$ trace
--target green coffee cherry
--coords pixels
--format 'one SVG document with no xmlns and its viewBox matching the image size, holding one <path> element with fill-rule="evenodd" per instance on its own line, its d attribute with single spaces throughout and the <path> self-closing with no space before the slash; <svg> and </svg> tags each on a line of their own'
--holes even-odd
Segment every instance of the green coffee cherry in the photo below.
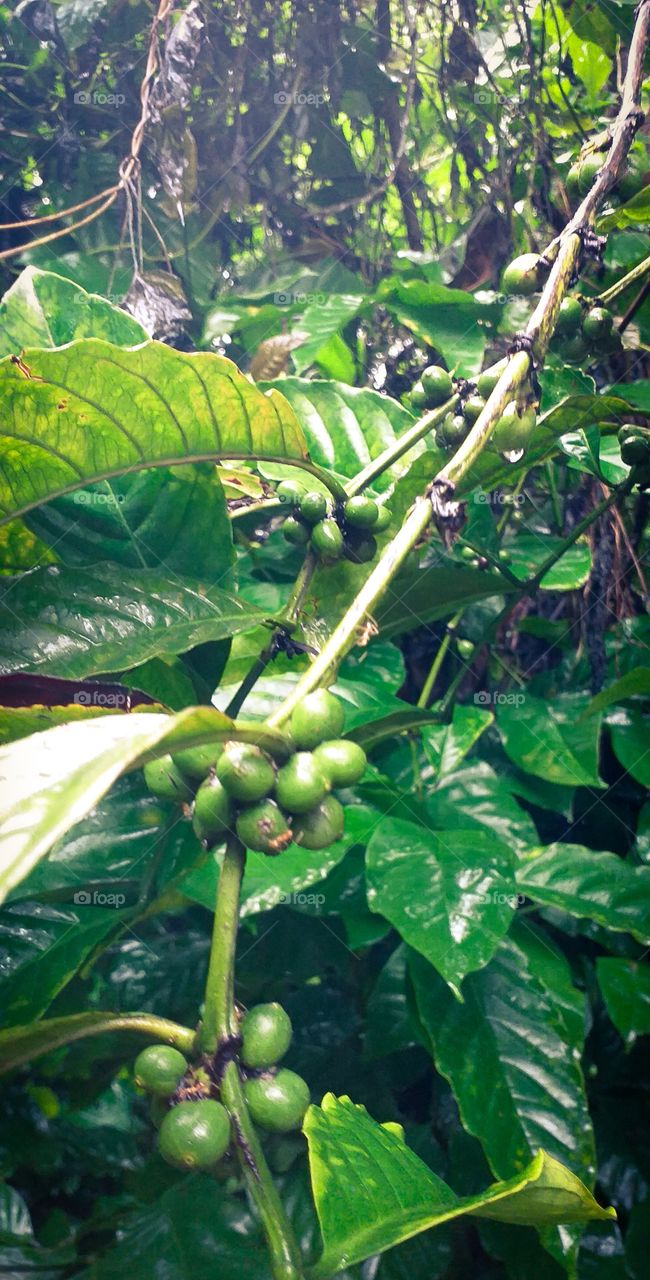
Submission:
<svg viewBox="0 0 650 1280">
<path fill-rule="evenodd" d="M 471 394 L 463 403 L 462 409 L 464 418 L 472 425 L 476 422 L 485 405 L 486 401 L 479 394 Z"/>
<path fill-rule="evenodd" d="M 412 388 L 410 394 L 410 404 L 413 409 L 418 410 L 423 410 L 427 408 L 428 404 L 428 398 L 421 381 L 418 381 Z"/>
<path fill-rule="evenodd" d="M 453 395 L 453 384 L 449 373 L 439 365 L 430 365 L 422 372 L 421 381 L 426 397 L 427 406 L 433 408 L 441 405 Z"/>
<path fill-rule="evenodd" d="M 360 494 L 347 500 L 344 505 L 344 517 L 346 521 L 352 528 L 367 529 L 375 526 L 379 515 L 379 506 L 371 499 Z"/>
<path fill-rule="evenodd" d="M 329 778 L 321 769 L 315 755 L 310 752 L 297 751 L 278 772 L 275 789 L 275 797 L 280 807 L 294 814 L 303 813 L 317 805 L 325 796 L 330 788 Z"/>
<path fill-rule="evenodd" d="M 606 308 L 595 306 L 587 312 L 582 323 L 582 332 L 587 341 L 599 343 L 610 335 L 613 325 L 613 314 Z"/>
<path fill-rule="evenodd" d="M 574 207 L 580 202 L 580 164 L 576 161 L 571 166 L 567 174 L 566 183 L 566 189 L 570 204 Z"/>
<path fill-rule="evenodd" d="M 477 387 L 478 394 L 486 400 L 492 392 L 497 383 L 499 378 L 504 371 L 507 365 L 507 359 L 504 358 L 494 365 L 487 368 L 478 376 Z"/>
<path fill-rule="evenodd" d="M 573 297 L 565 297 L 561 304 L 558 315 L 555 328 L 555 334 L 569 337 L 575 335 L 579 330 L 582 320 L 582 308 L 579 301 Z"/>
<path fill-rule="evenodd" d="M 346 549 L 346 554 L 348 559 L 354 563 L 360 564 L 367 563 L 373 560 L 377 553 L 377 543 L 375 538 L 371 535 L 348 542 Z"/>
<path fill-rule="evenodd" d="M 444 448 L 454 448 L 461 444 L 468 434 L 471 426 L 463 415 L 450 413 L 445 416 L 436 433 L 436 441 Z"/>
<path fill-rule="evenodd" d="M 579 173 L 578 182 L 580 195 L 585 196 L 591 189 L 599 172 L 606 160 L 606 155 L 601 152 L 592 152 L 584 157 L 579 163 Z"/>
<path fill-rule="evenodd" d="M 257 1005 L 247 1012 L 242 1021 L 240 1031 L 242 1037 L 241 1060 L 248 1068 L 265 1069 L 274 1065 L 284 1057 L 290 1045 L 292 1037 L 292 1025 L 289 1017 L 283 1008 L 276 1002 Z"/>
<path fill-rule="evenodd" d="M 183 1102 L 172 1108 L 163 1119 L 158 1135 L 158 1150 L 166 1161 L 176 1167 L 184 1169 L 208 1169 L 219 1161 L 226 1151 L 230 1142 L 230 1125 L 227 1112 L 220 1102 L 210 1099 Z"/>
<path fill-rule="evenodd" d="M 170 755 L 167 755 L 148 762 L 144 767 L 144 779 L 149 790 L 155 795 L 159 797 L 172 799 L 180 803 L 191 801 L 193 794 L 192 789 Z"/>
<path fill-rule="evenodd" d="M 329 795 L 320 804 L 306 813 L 296 818 L 294 826 L 294 840 L 298 846 L 311 850 L 319 850 L 327 847 L 341 838 L 344 830 L 344 810 L 335 797 Z"/>
<path fill-rule="evenodd" d="M 344 739 L 334 739 L 325 742 L 315 748 L 314 757 L 322 771 L 328 778 L 333 787 L 344 787 L 354 785 L 363 777 L 367 766 L 366 754 L 358 744 Z"/>
<path fill-rule="evenodd" d="M 376 533 L 384 532 L 389 526 L 392 520 L 392 513 L 387 506 L 378 506 L 378 514 L 377 519 L 373 527 L 373 532 Z"/>
<path fill-rule="evenodd" d="M 644 465 L 650 461 L 650 432 L 636 426 L 623 426 L 618 433 L 622 460 L 629 466 Z"/>
<path fill-rule="evenodd" d="M 238 837 L 244 846 L 249 850 L 274 856 L 284 851 L 292 841 L 292 833 L 285 815 L 276 802 L 268 798 L 241 811 L 236 823 L 236 829 Z"/>
<path fill-rule="evenodd" d="M 526 447 L 531 433 L 535 425 L 536 418 L 535 409 L 523 406 L 512 400 L 506 407 L 502 416 L 497 423 L 492 434 L 492 445 L 501 452 L 516 452 Z"/>
<path fill-rule="evenodd" d="M 310 1100 L 309 1088 L 304 1080 L 294 1072 L 281 1068 L 276 1073 L 263 1075 L 246 1081 L 244 1085 L 244 1093 L 251 1116 L 255 1123 L 267 1130 L 277 1133 L 285 1133 L 300 1128 Z"/>
<path fill-rule="evenodd" d="M 328 503 L 326 497 L 320 492 L 312 491 L 306 493 L 301 500 L 299 510 L 301 518 L 311 526 L 314 526 L 326 517 L 328 512 Z"/>
<path fill-rule="evenodd" d="M 541 260 L 539 255 L 534 253 L 526 253 L 513 260 L 503 271 L 502 285 L 504 293 L 520 294 L 524 296 L 528 296 L 538 291 L 547 269 Z"/>
<path fill-rule="evenodd" d="M 212 845 L 221 839 L 233 829 L 234 821 L 231 799 L 227 791 L 217 777 L 211 776 L 203 782 L 196 793 L 192 815 L 192 825 L 198 839 Z"/>
<path fill-rule="evenodd" d="M 325 740 L 340 736 L 344 723 L 344 711 L 341 702 L 331 693 L 324 689 L 318 689 L 306 695 L 293 711 L 290 723 L 290 730 L 293 741 L 298 749 L 311 750 Z"/>
<path fill-rule="evenodd" d="M 216 765 L 216 776 L 231 797 L 239 802 L 254 803 L 270 793 L 275 781 L 275 770 L 270 758 L 258 747 L 244 742 L 232 741 L 227 743 Z"/>
<path fill-rule="evenodd" d="M 188 780 L 197 783 L 204 779 L 211 770 L 215 768 L 217 760 L 223 748 L 223 744 L 221 742 L 214 744 L 207 744 L 187 749 L 174 753 L 173 760 L 175 765 Z"/>
<path fill-rule="evenodd" d="M 310 528 L 303 520 L 290 515 L 284 521 L 282 528 L 284 537 L 291 545 L 298 546 L 306 546 L 310 539 Z"/>
<path fill-rule="evenodd" d="M 284 480 L 278 486 L 276 492 L 276 496 L 282 505 L 294 506 L 298 506 L 305 491 L 304 485 L 295 480 Z"/>
<path fill-rule="evenodd" d="M 344 549 L 344 538 L 335 519 L 327 518 L 314 525 L 311 536 L 311 544 L 314 551 L 323 559 L 327 561 L 335 561 L 343 555 Z"/>
<path fill-rule="evenodd" d="M 629 201 L 642 190 L 645 184 L 645 177 L 648 167 L 647 160 L 641 152 L 634 149 L 628 154 L 625 171 L 617 183 L 617 189 L 623 202 Z"/>
<path fill-rule="evenodd" d="M 564 359 L 571 363 L 579 363 L 585 358 L 589 351 L 589 346 L 580 332 L 573 337 L 564 342 L 561 348 L 561 353 Z"/>
<path fill-rule="evenodd" d="M 134 1076 L 137 1084 L 151 1094 L 166 1098 L 175 1092 L 189 1065 L 183 1054 L 172 1046 L 161 1044 L 149 1046 L 140 1052 L 134 1063 Z"/>
</svg>

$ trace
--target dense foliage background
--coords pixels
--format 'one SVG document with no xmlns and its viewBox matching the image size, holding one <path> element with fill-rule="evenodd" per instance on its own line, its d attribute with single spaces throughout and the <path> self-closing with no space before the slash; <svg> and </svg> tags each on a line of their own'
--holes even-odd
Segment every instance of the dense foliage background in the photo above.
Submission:
<svg viewBox="0 0 650 1280">
<path fill-rule="evenodd" d="M 174 712 L 205 703 L 227 708 L 289 596 L 304 554 L 286 544 L 273 484 L 290 470 L 259 455 L 299 458 L 305 439 L 313 463 L 348 481 L 417 419 L 408 393 L 433 360 L 468 378 L 503 355 L 530 312 L 530 300 L 501 291 L 501 269 L 514 253 L 543 249 L 571 216 L 566 175 L 584 143 L 611 124 L 619 100 L 635 7 L 607 2 L 375 4 L 192 1 L 164 18 L 139 163 L 102 215 L 79 225 L 96 204 L 66 217 L 66 235 L 44 242 L 60 222 L 15 226 L 113 192 L 138 119 L 154 6 L 137 0 L 28 0 L 0 7 L 1 397 L 23 449 L 18 460 L 4 437 L 0 566 L 6 578 L 0 634 L 0 734 L 5 742 L 150 700 Z M 622 342 L 573 360 L 557 341 L 541 375 L 541 416 L 523 460 L 485 453 L 465 486 L 466 525 L 450 547 L 435 529 L 405 567 L 336 677 L 351 732 L 371 754 L 367 780 L 349 795 L 345 839 L 322 852 L 248 858 L 238 951 L 237 994 L 243 1004 L 280 999 L 297 1028 L 288 1064 L 307 1078 L 316 1103 L 326 1091 L 350 1096 L 379 1121 L 398 1120 L 419 1157 L 462 1196 L 519 1173 L 540 1146 L 577 1173 L 619 1220 L 540 1229 L 462 1217 L 341 1273 L 362 1280 L 562 1280 L 642 1280 L 649 1212 L 647 1039 L 650 1028 L 650 825 L 648 749 L 647 494 L 635 488 L 607 507 L 605 500 L 627 477 L 616 430 L 650 413 L 650 308 L 639 280 L 612 301 Z M 239 1182 L 173 1172 L 152 1151 L 152 1129 L 129 1067 L 142 1041 L 114 1032 L 57 1048 L 4 1081 L 0 1160 L 0 1271 L 47 1280 L 268 1275 L 263 1249 Z M 200 1012 L 218 873 L 174 808 L 150 796 L 139 771 L 125 773 L 9 892 L 0 914 L 0 1004 L 6 1026 L 89 1011 L 149 1010 L 193 1027 Z M 612 198 L 596 225 L 607 237 L 602 263 L 586 258 L 575 292 L 596 297 L 650 254 L 645 126 L 632 148 L 641 194 Z M 342 563 L 317 569 L 303 605 L 299 643 L 317 650 L 368 576 L 368 567 Z M 302 1244 L 318 1252 L 303 1140 L 270 1141 L 268 1155 Z M 430 436 L 375 481 L 399 523 L 444 460 Z M 247 720 L 276 708 L 309 659 L 280 652 L 244 703 Z M 250 379 L 233 384 L 218 364 L 205 396 L 216 425 L 198 422 L 189 372 L 204 368 L 192 351 L 229 356 Z M 49 765 L 36 745 L 21 800 L 32 821 Z M 62 411 L 84 392 L 91 407 L 83 430 L 68 430 Z M 135 469 L 207 452 L 232 460 Z M 14 356 L 28 349 L 29 401 Z M 149 335 L 167 344 L 130 354 Z M 564 542 L 584 519 L 586 531 L 564 552 Z M 85 765 L 81 738 L 70 767 Z"/>
</svg>

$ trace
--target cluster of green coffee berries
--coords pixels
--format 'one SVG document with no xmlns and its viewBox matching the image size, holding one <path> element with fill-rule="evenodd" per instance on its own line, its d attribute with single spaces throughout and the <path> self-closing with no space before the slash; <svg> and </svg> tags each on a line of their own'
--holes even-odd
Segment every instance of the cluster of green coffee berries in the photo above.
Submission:
<svg viewBox="0 0 650 1280">
<path fill-rule="evenodd" d="M 293 712 L 285 742 L 287 759 L 280 763 L 258 745 L 236 740 L 186 750 L 154 760 L 145 766 L 145 779 L 152 792 L 188 804 L 192 803 L 192 822 L 197 837 L 209 848 L 234 831 L 247 849 L 269 855 L 278 855 L 292 843 L 312 851 L 324 848 L 342 837 L 344 826 L 343 808 L 331 790 L 352 785 L 362 778 L 368 761 L 362 747 L 340 736 L 344 726 L 344 711 L 340 700 L 322 688 L 306 695 Z"/>
<path fill-rule="evenodd" d="M 356 563 L 365 563 L 373 559 L 377 552 L 376 534 L 385 531 L 391 523 L 391 513 L 387 507 L 379 504 L 371 498 L 360 494 L 336 504 L 322 492 L 309 490 L 298 480 L 285 480 L 278 485 L 276 495 L 282 505 L 291 509 L 283 525 L 284 536 L 292 545 L 310 547 L 322 561 L 331 563 L 344 557 Z"/>
<path fill-rule="evenodd" d="M 441 366 L 429 366 L 422 374 L 421 382 L 414 386 L 410 398 L 412 407 L 417 410 L 438 408 L 455 396 L 453 405 L 436 428 L 435 437 L 438 448 L 455 451 L 464 440 L 477 420 L 507 363 L 505 359 L 481 372 L 476 382 L 462 381 L 462 392 L 455 392 L 451 376 Z M 504 454 L 525 450 L 536 420 L 533 395 L 522 392 L 517 400 L 508 404 L 492 432 L 491 447 Z"/>
<path fill-rule="evenodd" d="M 563 358 L 573 363 L 579 363 L 589 355 L 610 354 L 621 347 L 620 337 L 613 330 L 614 316 L 607 308 L 573 296 L 568 296 L 563 299 L 558 314 L 550 349 L 561 354 Z"/>
<path fill-rule="evenodd" d="M 633 482 L 643 489 L 650 488 L 650 429 L 633 424 L 625 424 L 618 432 L 622 460 L 633 469 Z"/>
<path fill-rule="evenodd" d="M 581 156 L 572 165 L 568 172 L 566 182 L 567 193 L 572 207 L 576 207 L 589 192 L 607 159 L 607 153 L 601 150 L 593 150 Z M 625 173 L 618 179 L 612 193 L 623 202 L 630 200 L 643 188 L 647 166 L 647 160 L 642 144 L 635 144 L 627 158 Z"/>
<path fill-rule="evenodd" d="M 219 1086 L 213 1063 L 208 1057 L 192 1066 L 178 1049 L 158 1043 L 143 1049 L 134 1063 L 135 1082 L 152 1097 L 151 1116 L 158 1129 L 157 1147 L 162 1157 L 173 1166 L 183 1169 L 215 1170 L 227 1155 L 231 1142 L 231 1123 L 226 1109 L 219 1099 Z M 239 1030 L 241 1042 L 237 1057 L 245 1098 L 251 1118 L 265 1133 L 285 1134 L 300 1128 L 310 1100 L 309 1087 L 296 1072 L 276 1066 L 288 1051 L 292 1037 L 292 1024 L 285 1010 L 277 1002 L 254 1006 L 242 1018 Z"/>
</svg>

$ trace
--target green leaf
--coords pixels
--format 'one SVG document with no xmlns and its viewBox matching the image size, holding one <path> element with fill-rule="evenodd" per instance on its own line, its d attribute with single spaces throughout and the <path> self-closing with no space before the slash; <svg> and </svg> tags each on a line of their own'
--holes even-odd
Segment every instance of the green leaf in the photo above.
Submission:
<svg viewBox="0 0 650 1280">
<path fill-rule="evenodd" d="M 355 388 L 337 382 L 286 377 L 279 380 L 259 383 L 260 388 L 277 388 L 293 409 L 307 441 L 311 459 L 320 466 L 350 478 L 396 440 L 415 420 L 412 414 L 395 401 L 372 390 Z M 403 461 L 376 479 L 376 488 L 381 491 L 399 474 L 404 465 Z M 415 447 L 405 458 L 413 458 L 423 449 L 421 445 Z"/>
<path fill-rule="evenodd" d="M 422 741 L 425 755 L 434 768 L 435 776 L 441 778 L 454 772 L 482 734 L 493 722 L 493 714 L 481 706 L 471 706 L 454 704 L 451 723 L 431 726 L 422 732 Z"/>
<path fill-rule="evenodd" d="M 0 301 L 0 357 L 19 353 L 26 347 L 52 348 L 59 347 L 77 339 L 93 337 L 126 347 L 148 341 L 148 334 L 133 317 L 98 295 L 89 293 L 69 279 L 29 265 L 18 277 Z"/>
<path fill-rule="evenodd" d="M 292 358 L 297 374 L 301 374 L 316 360 L 321 349 L 325 347 L 331 337 L 338 333 L 359 311 L 365 300 L 363 295 L 334 293 L 309 304 L 297 322 L 297 327 L 300 335 L 304 334 L 304 340 L 292 353 Z"/>
<path fill-rule="evenodd" d="M 369 905 L 392 923 L 404 940 L 428 959 L 458 996 L 464 975 L 487 964 L 508 929 L 516 906 L 511 851 L 490 834 L 476 831 L 429 832 L 415 823 L 386 817 L 371 836 L 365 853 Z"/>
<path fill-rule="evenodd" d="M 112 715 L 92 720 L 60 725 L 0 749 L 0 827 L 0 901 L 18 884 L 65 832 L 87 814 L 123 772 L 157 755 L 210 741 L 240 736 L 258 742 L 281 755 L 287 750 L 282 736 L 255 724 L 246 729 L 212 708 L 191 708 L 171 716 L 143 712 L 124 716 Z"/>
<path fill-rule="evenodd" d="M 585 695 L 560 695 L 544 701 L 526 691 L 511 702 L 500 702 L 497 706 L 497 721 L 504 748 L 511 760 L 523 770 L 551 782 L 576 786 L 603 787 L 598 772 L 598 751 L 600 719 L 595 717 L 588 721 L 578 721 L 588 699 Z"/>
<path fill-rule="evenodd" d="M 433 825 L 438 830 L 450 832 L 457 829 L 486 828 L 513 850 L 527 850 L 538 842 L 537 830 L 529 815 L 518 803 L 512 792 L 517 790 L 514 781 L 503 774 L 497 775 L 485 761 L 471 762 L 443 777 L 435 791 L 427 800 L 426 808 Z"/>
<path fill-rule="evenodd" d="M 594 1171 L 594 1146 L 579 1056 L 568 1039 L 562 1012 L 548 988 L 540 982 L 525 951 L 511 938 L 504 941 L 488 966 L 467 977 L 463 986 L 464 1003 L 459 1003 L 429 965 L 413 951 L 409 958 L 409 969 L 414 986 L 420 1022 L 427 1033 L 437 1069 L 449 1081 L 459 1107 L 464 1128 L 480 1141 L 492 1171 L 502 1178 L 521 1168 L 541 1145 L 590 1180 Z"/>
<path fill-rule="evenodd" d="M 545 1224 L 612 1218 L 614 1211 L 601 1209 L 581 1182 L 565 1167 L 541 1150 L 527 1167 L 507 1182 L 493 1184 L 480 1194 L 461 1199 L 436 1175 L 399 1138 L 371 1119 L 363 1106 L 352 1104 L 349 1098 L 326 1094 L 320 1107 L 310 1106 L 304 1128 L 308 1141 L 313 1192 L 323 1240 L 323 1253 L 309 1275 L 326 1278 L 342 1269 L 448 1220 L 467 1214 L 509 1222 Z"/>
<path fill-rule="evenodd" d="M 497 574 L 461 567 L 456 563 L 442 568 L 432 567 L 401 575 L 396 586 L 387 590 L 375 611 L 375 617 L 383 638 L 387 639 L 412 629 L 416 623 L 425 624 L 448 616 L 462 606 L 466 606 L 490 597 L 506 595 L 518 589 Z"/>
<path fill-rule="evenodd" d="M 55 1049 L 87 1037 L 117 1031 L 126 1031 L 144 1035 L 153 1040 L 169 1044 L 185 1052 L 192 1051 L 195 1041 L 195 1031 L 149 1013 L 123 1014 L 91 1011 L 8 1028 L 0 1032 L 0 1074 L 5 1074 Z"/>
<path fill-rule="evenodd" d="M 630 710 L 617 712 L 615 719 L 609 722 L 613 749 L 618 759 L 628 773 L 645 787 L 650 786 L 650 750 L 647 719 L 638 712 Z"/>
<path fill-rule="evenodd" d="M 21 1023 L 40 1017 L 96 948 L 103 945 L 133 917 L 133 906 L 125 908 L 76 905 L 78 900 L 86 901 L 86 894 L 83 888 L 69 895 L 69 904 L 59 905 L 25 902 L 8 905 L 0 914 L 0 950 L 3 956 L 2 1008 L 4 1020 Z"/>
<path fill-rule="evenodd" d="M 126 580 L 122 568 L 101 564 L 91 570 L 54 566 L 33 570 L 12 584 L 7 607 L 0 611 L 0 672 L 41 671 L 53 676 L 79 678 L 121 670 L 159 656 L 174 656 L 208 640 L 220 640 L 258 625 L 265 617 L 257 608 L 217 587 L 192 580 L 174 581 L 168 573 L 154 569 L 131 570 Z"/>
<path fill-rule="evenodd" d="M 597 977 L 609 1016 L 624 1040 L 631 1042 L 639 1035 L 650 1034 L 650 970 L 642 964 L 632 960 L 598 956 L 596 963 Z"/>
<path fill-rule="evenodd" d="M 488 333 L 486 322 L 497 321 L 501 308 L 493 303 L 482 303 L 463 290 L 417 280 L 395 283 L 390 290 L 382 288 L 382 302 L 399 322 L 413 331 L 418 338 L 442 353 L 448 365 L 466 378 L 479 372 Z"/>
<path fill-rule="evenodd" d="M 208 1175 L 192 1175 L 177 1181 L 151 1204 L 121 1223 L 118 1243 L 93 1262 L 91 1271 L 86 1273 L 85 1280 L 122 1280 L 126 1273 L 130 1280 L 151 1280 L 156 1273 L 165 1280 L 196 1280 L 200 1277 L 237 1276 L 239 1280 L 267 1280 L 268 1262 L 265 1247 L 257 1226 L 244 1208 L 237 1208 L 236 1202 Z"/>
<path fill-rule="evenodd" d="M 71 565 L 94 565 L 103 560 L 110 560 L 134 568 L 158 568 L 168 573 L 215 581 L 226 590 L 232 587 L 231 568 L 234 561 L 230 520 L 218 471 L 213 465 L 205 463 L 174 468 L 149 469 L 78 489 L 41 506 L 27 514 L 26 521 L 30 529 L 56 550 L 57 561 Z"/>
<path fill-rule="evenodd" d="M 609 929 L 630 933 L 642 943 L 650 943 L 650 868 L 634 866 L 614 854 L 571 844 L 557 843 L 522 859 L 517 867 L 516 877 L 519 890 L 541 905 L 557 908 L 580 918 L 589 918 Z"/>
<path fill-rule="evenodd" d="M 603 710 L 612 704 L 624 701 L 638 695 L 650 695 L 650 667 L 634 667 L 629 670 L 605 690 L 593 697 L 583 713 L 584 717 L 592 715 Z"/>
<path fill-rule="evenodd" d="M 559 591 L 573 590 L 583 585 L 587 581 L 591 568 L 592 559 L 589 544 L 583 540 L 578 540 L 569 547 L 543 578 L 540 585 L 543 589 Z M 514 542 L 507 545 L 509 556 L 509 566 L 516 577 L 523 581 L 533 576 L 548 557 L 559 550 L 565 540 L 547 535 L 519 534 Z"/>
<path fill-rule="evenodd" d="M 52 351 L 24 351 L 24 372 L 8 358 L 0 363 L 0 395 L 6 408 L 0 450 L 0 512 L 5 520 L 60 494 L 101 479 L 152 466 L 230 457 L 305 458 L 305 441 L 291 409 L 277 392 L 265 396 L 226 359 L 207 353 L 188 355 L 154 341 L 127 351 L 92 338 Z M 16 441 L 20 441 L 20 459 L 16 452 Z"/>
<path fill-rule="evenodd" d="M 294 845 L 284 851 L 281 858 L 274 859 L 248 851 L 240 902 L 240 915 L 244 917 L 268 910 L 278 905 L 308 906 L 314 903 L 319 884 L 342 859 L 353 841 L 348 836 L 323 850 L 307 851 Z M 221 859 L 214 855 L 183 878 L 178 887 L 184 895 L 213 911 L 218 889 Z"/>
</svg>

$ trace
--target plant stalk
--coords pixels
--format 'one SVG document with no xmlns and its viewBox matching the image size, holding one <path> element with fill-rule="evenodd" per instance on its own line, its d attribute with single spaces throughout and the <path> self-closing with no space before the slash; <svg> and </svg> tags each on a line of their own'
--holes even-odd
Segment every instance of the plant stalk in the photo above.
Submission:
<svg viewBox="0 0 650 1280">
<path fill-rule="evenodd" d="M 302 1280 L 303 1270 L 299 1249 L 278 1194 L 247 1107 L 237 1062 L 231 1058 L 223 1070 L 220 1089 L 221 1099 L 230 1116 L 237 1153 L 248 1194 L 261 1220 L 268 1246 L 272 1280 Z M 219 881 L 200 1041 L 204 1053 L 213 1055 L 237 1034 L 238 1026 L 234 1001 L 234 974 L 241 885 L 245 863 L 245 848 L 235 836 L 227 840 Z"/>
<path fill-rule="evenodd" d="M 359 493 L 433 430 L 453 408 L 458 399 L 455 394 L 444 405 L 427 413 L 410 426 L 397 440 L 371 461 L 346 484 L 346 497 L 352 497 Z"/>
</svg>

